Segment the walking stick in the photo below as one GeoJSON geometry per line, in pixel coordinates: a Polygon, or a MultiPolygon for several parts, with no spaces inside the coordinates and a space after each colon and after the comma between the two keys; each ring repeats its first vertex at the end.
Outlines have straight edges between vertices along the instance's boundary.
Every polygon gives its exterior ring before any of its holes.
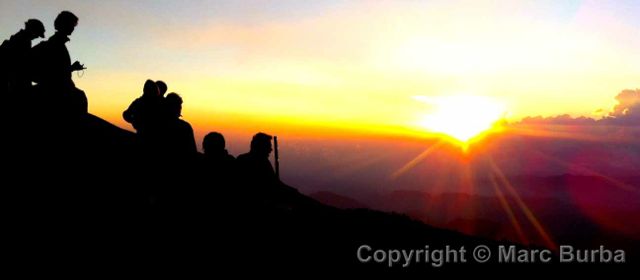
{"type": "Polygon", "coordinates": [[[275,173],[278,179],[280,179],[279,164],[279,159],[277,135],[276,137],[275,135],[273,140],[274,142],[274,151],[275,169],[275,173]]]}

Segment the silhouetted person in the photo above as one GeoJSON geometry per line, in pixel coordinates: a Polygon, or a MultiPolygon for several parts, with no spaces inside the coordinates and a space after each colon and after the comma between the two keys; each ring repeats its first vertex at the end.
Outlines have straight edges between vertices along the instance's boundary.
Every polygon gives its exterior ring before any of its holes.
{"type": "Polygon", "coordinates": [[[262,186],[269,186],[273,187],[279,183],[279,179],[277,177],[269,159],[269,156],[272,151],[272,145],[271,143],[273,136],[260,132],[253,136],[251,143],[249,152],[238,156],[237,163],[240,179],[244,184],[248,184],[247,188],[259,188],[262,186]]]}
{"type": "Polygon", "coordinates": [[[29,19],[25,24],[25,28],[19,31],[8,39],[4,41],[0,47],[0,77],[0,88],[3,98],[7,96],[6,93],[12,96],[26,93],[31,87],[32,75],[30,71],[31,51],[32,46],[31,41],[39,37],[44,39],[45,29],[42,23],[36,19],[29,19]]]}
{"type": "Polygon", "coordinates": [[[225,140],[222,134],[215,132],[210,132],[203,138],[204,162],[207,168],[204,172],[211,178],[218,181],[219,184],[227,185],[235,172],[235,158],[229,154],[225,147],[225,140]]]}
{"type": "Polygon", "coordinates": [[[131,124],[137,132],[140,137],[158,137],[158,132],[160,124],[164,118],[165,111],[163,99],[160,95],[158,88],[155,82],[151,80],[147,80],[143,87],[143,92],[142,96],[134,100],[130,105],[123,113],[123,119],[131,124]]]}
{"type": "Polygon", "coordinates": [[[234,161],[236,159],[231,155],[230,155],[226,149],[226,143],[223,135],[217,132],[210,132],[204,137],[203,142],[203,147],[206,158],[212,161],[223,163],[230,162],[234,161]]]}
{"type": "MultiPolygon", "coordinates": [[[[164,100],[166,113],[166,118],[162,128],[163,132],[162,135],[163,151],[172,159],[188,161],[193,161],[197,155],[197,149],[193,130],[190,124],[184,120],[180,119],[181,115],[183,99],[178,94],[170,92],[164,100]]],[[[186,162],[178,162],[178,164],[183,164],[186,162]]]]}
{"type": "Polygon", "coordinates": [[[282,184],[276,175],[269,159],[269,156],[272,151],[272,142],[273,136],[260,132],[253,136],[251,143],[249,152],[238,156],[236,161],[238,181],[240,189],[248,190],[247,196],[263,202],[273,202],[282,200],[284,198],[283,191],[284,188],[289,188],[282,184]]]}
{"type": "Polygon", "coordinates": [[[278,207],[290,209],[294,208],[303,209],[314,209],[322,206],[318,202],[299,193],[296,189],[285,184],[278,178],[269,160],[269,156],[272,151],[272,136],[261,132],[253,136],[249,153],[243,154],[238,156],[236,162],[239,187],[250,192],[247,197],[278,207]]]}
{"type": "Polygon", "coordinates": [[[158,87],[159,93],[159,94],[162,98],[166,94],[168,87],[166,83],[160,80],[159,80],[155,82],[157,87],[158,87]]]}
{"type": "Polygon", "coordinates": [[[47,40],[42,42],[34,47],[35,70],[36,74],[35,81],[49,91],[65,91],[71,88],[75,88],[75,84],[72,80],[72,72],[85,69],[83,65],[76,61],[72,64],[69,52],[65,44],[70,41],[69,37],[73,32],[78,22],[78,17],[68,11],[62,11],[56,18],[54,22],[56,33],[47,40]]]}

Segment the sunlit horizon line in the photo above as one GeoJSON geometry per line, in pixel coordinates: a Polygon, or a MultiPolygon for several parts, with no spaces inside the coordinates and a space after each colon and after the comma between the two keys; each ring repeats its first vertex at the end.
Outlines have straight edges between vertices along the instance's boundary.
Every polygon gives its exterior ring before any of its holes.
{"type": "MultiPolygon", "coordinates": [[[[527,136],[545,138],[568,139],[573,140],[597,142],[608,142],[627,143],[636,141],[635,139],[629,138],[614,137],[608,136],[603,136],[586,133],[570,132],[560,131],[549,129],[540,129],[540,125],[530,126],[521,126],[517,127],[511,126],[505,126],[505,134],[510,135],[527,136]]],[[[587,126],[576,126],[572,125],[567,127],[580,128],[584,128],[587,126]]],[[[560,127],[559,125],[555,125],[554,128],[560,127]]]]}
{"type": "MultiPolygon", "coordinates": [[[[488,141],[487,137],[492,135],[501,136],[524,136],[598,142],[613,142],[620,143],[633,142],[635,139],[607,136],[603,136],[586,133],[558,131],[564,129],[568,130],[586,127],[579,125],[550,125],[548,130],[546,125],[532,125],[510,124],[504,119],[495,122],[491,129],[484,131],[468,140],[463,141],[444,133],[435,133],[408,126],[401,126],[366,124],[353,125],[345,122],[325,122],[319,121],[299,122],[295,119],[267,118],[269,124],[265,126],[265,118],[260,119],[256,116],[239,114],[232,119],[243,123],[236,125],[233,121],[224,123],[215,120],[209,121],[201,117],[195,117],[194,121],[186,120],[191,122],[196,132],[196,136],[202,136],[211,131],[221,131],[238,135],[251,135],[260,131],[275,134],[284,134],[297,137],[321,137],[329,139],[347,139],[364,138],[374,141],[393,141],[430,142],[434,141],[443,142],[459,147],[462,153],[466,154],[488,141]],[[267,129],[255,128],[257,127],[266,127],[267,129]]],[[[112,116],[106,119],[116,126],[129,131],[136,132],[131,125],[117,117],[112,116]]],[[[196,139],[198,144],[200,139],[196,139]]]]}
{"type": "Polygon", "coordinates": [[[479,133],[472,137],[468,139],[464,140],[459,139],[454,136],[449,135],[445,133],[438,133],[434,134],[434,135],[451,143],[460,147],[462,152],[466,154],[470,152],[472,146],[479,143],[483,142],[487,136],[497,134],[503,134],[505,128],[502,126],[503,120],[498,120],[488,129],[479,133]]]}
{"type": "Polygon", "coordinates": [[[480,137],[488,131],[496,128],[496,123],[503,122],[507,111],[504,103],[495,98],[483,95],[464,93],[451,94],[434,96],[427,96],[421,95],[413,96],[413,99],[429,106],[430,111],[423,115],[418,125],[431,132],[436,133],[441,133],[455,139],[454,143],[460,144],[464,151],[467,150],[471,141],[480,137]]]}
{"type": "MultiPolygon", "coordinates": [[[[231,130],[235,133],[248,134],[258,132],[255,127],[264,127],[268,122],[269,128],[279,132],[290,133],[294,132],[302,137],[309,136],[327,136],[337,138],[365,137],[375,139],[424,140],[444,140],[458,146],[466,153],[473,144],[480,142],[490,134],[511,135],[518,135],[589,141],[610,142],[629,142],[635,140],[624,138],[617,138],[606,136],[599,136],[587,133],[567,132],[560,130],[572,130],[578,128],[585,127],[585,125],[558,125],[530,124],[523,125],[517,122],[509,122],[504,116],[494,122],[490,128],[467,139],[460,139],[445,132],[439,132],[431,131],[415,125],[387,124],[381,124],[352,121],[332,120],[324,120],[320,118],[297,118],[287,115],[262,116],[251,114],[220,112],[209,113],[197,110],[186,114],[185,120],[190,121],[198,134],[203,134],[217,126],[223,128],[231,130]],[[222,116],[230,121],[220,121],[207,115],[222,116]]],[[[108,114],[107,120],[126,130],[134,132],[133,128],[127,123],[120,119],[119,114],[108,114]]]]}
{"type": "MultiPolygon", "coordinates": [[[[302,121],[294,118],[286,118],[266,116],[260,116],[249,114],[238,114],[226,115],[231,121],[221,122],[215,119],[202,117],[202,114],[193,114],[193,118],[188,117],[189,113],[183,114],[183,119],[191,124],[195,130],[206,130],[212,127],[217,126],[223,128],[232,129],[235,133],[240,132],[251,133],[250,128],[263,126],[267,125],[275,130],[286,132],[295,132],[295,134],[302,136],[317,136],[324,135],[339,138],[368,137],[372,139],[397,139],[418,141],[429,140],[439,140],[448,136],[441,133],[430,132],[419,128],[403,125],[390,125],[356,122],[328,121],[323,121],[315,119],[311,119],[302,121]]],[[[123,120],[118,114],[105,116],[104,119],[121,128],[135,133],[135,129],[128,123],[123,120]]]]}

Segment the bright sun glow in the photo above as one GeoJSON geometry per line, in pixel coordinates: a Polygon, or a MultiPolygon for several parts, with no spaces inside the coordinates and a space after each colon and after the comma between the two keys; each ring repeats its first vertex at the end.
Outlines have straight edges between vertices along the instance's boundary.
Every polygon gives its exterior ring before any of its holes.
{"type": "Polygon", "coordinates": [[[445,96],[437,97],[415,96],[417,100],[424,102],[433,106],[432,110],[421,119],[420,125],[431,132],[442,133],[452,137],[464,144],[468,144],[471,140],[484,132],[491,130],[498,121],[503,118],[505,111],[504,105],[497,101],[487,97],[466,95],[458,95],[456,96],[445,96]]]}

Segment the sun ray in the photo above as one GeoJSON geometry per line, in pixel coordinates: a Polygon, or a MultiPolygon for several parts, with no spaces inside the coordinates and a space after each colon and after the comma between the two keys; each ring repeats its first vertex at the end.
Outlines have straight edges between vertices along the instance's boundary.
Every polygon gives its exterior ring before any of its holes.
{"type": "MultiPolygon", "coordinates": [[[[581,183],[577,184],[571,181],[571,176],[567,181],[566,186],[575,206],[579,208],[584,215],[602,227],[636,238],[640,229],[636,223],[628,223],[640,214],[635,202],[640,196],[640,189],[580,165],[564,161],[551,155],[547,155],[539,151],[535,151],[541,156],[547,159],[567,167],[572,171],[594,177],[602,180],[608,184],[604,186],[598,183],[594,185],[581,183]],[[617,211],[618,207],[624,208],[624,204],[635,205],[634,210],[626,211],[622,215],[617,211]],[[595,203],[590,199],[595,199],[600,203],[595,203]]],[[[589,181],[595,181],[590,178],[589,181]]]]}
{"type": "MultiPolygon", "coordinates": [[[[469,222],[465,224],[465,228],[466,232],[471,234],[475,234],[477,229],[476,220],[477,215],[476,210],[476,202],[474,198],[468,200],[468,204],[465,205],[462,196],[457,196],[456,202],[452,205],[453,211],[450,211],[450,213],[458,213],[463,210],[467,210],[470,218],[469,222]],[[462,206],[468,207],[465,209],[462,206]]],[[[473,179],[473,173],[468,163],[465,163],[462,167],[460,178],[461,178],[460,185],[460,192],[464,194],[475,194],[475,189],[473,179]]]]}
{"type": "MultiPolygon", "coordinates": [[[[448,187],[452,184],[446,180],[448,180],[451,178],[456,178],[458,174],[454,168],[453,164],[449,163],[446,167],[446,171],[444,168],[441,174],[449,174],[443,177],[439,180],[437,180],[430,191],[430,193],[435,194],[440,194],[445,192],[447,186],[448,187]]],[[[433,212],[436,212],[444,207],[441,200],[435,200],[438,198],[434,195],[429,197],[427,203],[426,210],[433,212]]]]}
{"type": "Polygon", "coordinates": [[[443,145],[444,141],[440,140],[439,141],[435,143],[429,147],[402,167],[393,173],[392,172],[391,179],[393,180],[397,178],[413,168],[418,164],[424,160],[428,156],[438,148],[443,145]]]}
{"type": "Polygon", "coordinates": [[[530,208],[526,204],[522,199],[515,189],[508,180],[497,165],[492,158],[489,158],[489,162],[491,167],[501,183],[513,197],[518,205],[525,215],[529,221],[534,227],[544,242],[547,247],[553,250],[557,249],[556,243],[552,239],[545,229],[541,222],[538,219],[530,208]]]}
{"type": "Polygon", "coordinates": [[[605,175],[583,166],[565,161],[558,158],[536,150],[535,151],[538,155],[555,162],[561,165],[563,165],[576,172],[590,176],[598,177],[603,179],[620,189],[634,194],[635,195],[640,195],[640,189],[634,187],[618,180],[605,175]]]}
{"type": "Polygon", "coordinates": [[[501,205],[512,225],[518,237],[523,244],[528,245],[529,241],[526,236],[524,232],[511,207],[507,201],[504,194],[500,189],[496,180],[494,176],[489,176],[495,193],[498,198],[501,205]]]}

